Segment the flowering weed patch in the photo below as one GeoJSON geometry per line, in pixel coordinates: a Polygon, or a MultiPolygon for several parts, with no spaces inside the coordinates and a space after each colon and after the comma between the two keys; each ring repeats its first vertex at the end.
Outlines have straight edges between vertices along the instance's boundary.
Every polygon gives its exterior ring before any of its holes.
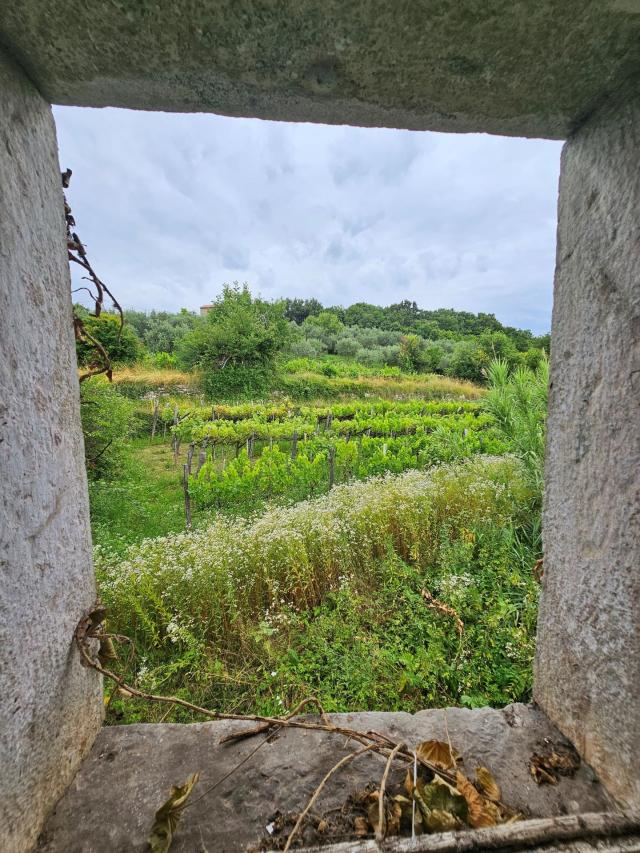
{"type": "MultiPolygon", "coordinates": [[[[415,708],[447,704],[499,704],[529,696],[537,591],[530,568],[538,554],[521,534],[531,497],[517,459],[477,457],[460,464],[379,477],[334,488],[328,495],[287,507],[274,508],[252,520],[217,517],[210,526],[197,531],[144,541],[128,549],[124,558],[97,547],[96,560],[101,594],[110,611],[110,629],[132,636],[138,651],[128,676],[146,688],[183,696],[222,710],[273,712],[315,692],[328,710],[415,708]],[[421,595],[423,587],[458,614],[465,627],[461,636],[453,618],[428,606],[421,595]]],[[[108,709],[113,720],[152,719],[157,710],[115,697],[108,709]]],[[[172,719],[188,719],[177,710],[172,719]]]]}

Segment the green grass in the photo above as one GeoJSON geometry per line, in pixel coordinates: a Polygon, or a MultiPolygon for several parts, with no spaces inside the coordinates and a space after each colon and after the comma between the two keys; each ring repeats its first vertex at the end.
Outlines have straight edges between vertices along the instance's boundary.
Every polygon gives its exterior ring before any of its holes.
{"type": "Polygon", "coordinates": [[[170,446],[161,440],[137,439],[129,444],[125,451],[122,467],[117,479],[93,481],[89,483],[93,543],[122,555],[127,546],[147,538],[153,538],[181,531],[185,529],[184,498],[180,476],[182,471],[181,460],[178,466],[174,467],[170,446]]]}

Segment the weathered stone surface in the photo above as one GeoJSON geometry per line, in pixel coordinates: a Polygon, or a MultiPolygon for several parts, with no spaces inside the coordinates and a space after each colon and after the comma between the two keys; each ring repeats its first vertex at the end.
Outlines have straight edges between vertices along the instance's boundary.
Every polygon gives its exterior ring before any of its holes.
{"type": "MultiPolygon", "coordinates": [[[[219,738],[248,724],[225,722],[186,725],[135,725],[103,729],[74,781],[45,826],[38,849],[50,853],[115,853],[144,850],[155,811],[168,796],[170,785],[183,782],[188,775],[199,770],[202,776],[193,795],[193,805],[185,812],[171,850],[234,853],[259,840],[273,811],[300,811],[326,772],[343,754],[355,748],[339,736],[309,731],[283,730],[273,742],[267,744],[210,793],[205,792],[259,745],[256,738],[224,745],[218,744],[219,738]]],[[[445,714],[451,741],[462,753],[469,774],[480,764],[490,766],[502,788],[504,800],[529,816],[546,816],[611,809],[611,802],[589,768],[583,764],[573,779],[563,778],[557,787],[537,785],[530,775],[528,761],[533,750],[547,738],[563,740],[541,712],[522,704],[502,709],[456,709],[423,711],[413,715],[402,713],[367,713],[332,715],[332,719],[361,730],[374,729],[415,745],[426,738],[446,739],[445,714]]],[[[370,781],[379,782],[384,765],[382,758],[368,754],[348,765],[322,798],[320,811],[343,802],[347,794],[370,781]]]]}
{"type": "Polygon", "coordinates": [[[35,840],[44,817],[71,779],[83,755],[87,752],[101,723],[100,683],[95,674],[81,667],[72,642],[74,628],[82,613],[95,597],[72,325],[69,270],[66,256],[61,186],[54,126],[49,106],[14,65],[0,55],[0,483],[0,768],[0,849],[5,853],[27,850],[35,840]]]}
{"type": "Polygon", "coordinates": [[[640,215],[640,97],[634,96],[604,109],[567,142],[562,156],[556,274],[552,331],[553,342],[546,471],[546,499],[544,513],[545,574],[538,628],[535,698],[599,774],[604,784],[624,802],[640,807],[640,701],[640,215]]]}
{"type": "Polygon", "coordinates": [[[55,103],[179,111],[202,111],[277,119],[453,131],[479,131],[528,136],[564,137],[629,76],[640,72],[640,6],[636,0],[542,0],[533,3],[498,0],[350,0],[282,0],[218,0],[146,2],[86,0],[70,9],[66,0],[23,0],[0,7],[0,40],[15,55],[45,96],[55,103]]]}

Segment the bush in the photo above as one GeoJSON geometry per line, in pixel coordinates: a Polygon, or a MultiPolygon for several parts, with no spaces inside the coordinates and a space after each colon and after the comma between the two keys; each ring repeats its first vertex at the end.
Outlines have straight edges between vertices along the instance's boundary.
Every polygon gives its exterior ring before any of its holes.
{"type": "MultiPolygon", "coordinates": [[[[139,359],[143,351],[143,345],[132,327],[126,324],[120,329],[120,316],[103,312],[98,318],[91,315],[85,310],[76,309],[80,315],[87,332],[99,341],[106,351],[112,364],[132,364],[139,359]]],[[[84,340],[77,340],[76,345],[77,358],[80,365],[88,365],[96,359],[96,349],[91,343],[84,340]]]]}
{"type": "Polygon", "coordinates": [[[336,345],[336,353],[341,356],[346,357],[354,357],[358,351],[359,347],[358,341],[355,338],[343,336],[343,337],[338,338],[336,345]]]}
{"type": "Polygon", "coordinates": [[[172,353],[162,351],[150,353],[144,358],[144,366],[152,369],[169,370],[177,369],[177,357],[172,353]]]}
{"type": "Polygon", "coordinates": [[[542,498],[549,371],[548,362],[544,357],[535,372],[521,366],[511,373],[507,363],[501,360],[496,360],[490,364],[487,373],[490,388],[483,401],[483,407],[494,417],[497,427],[504,436],[513,452],[521,459],[530,485],[536,497],[536,504],[540,506],[542,498]]]}
{"type": "Polygon", "coordinates": [[[90,479],[112,478],[120,471],[127,439],[134,430],[135,418],[134,405],[123,396],[102,376],[95,376],[80,384],[80,404],[87,473],[90,479]]]}
{"type": "Polygon", "coordinates": [[[267,398],[276,378],[273,369],[267,366],[257,366],[228,365],[224,368],[205,371],[202,384],[207,398],[212,401],[230,401],[267,398]]]}
{"type": "Polygon", "coordinates": [[[304,338],[291,344],[290,351],[293,356],[301,358],[316,358],[320,355],[326,352],[326,348],[318,339],[308,339],[304,338]]]}
{"type": "MultiPolygon", "coordinates": [[[[214,374],[228,368],[240,368],[267,367],[273,364],[277,354],[284,349],[289,340],[290,332],[288,323],[284,316],[284,304],[267,302],[253,297],[246,284],[241,287],[236,283],[232,286],[226,285],[206,317],[199,320],[194,329],[183,337],[178,348],[179,363],[188,368],[197,367],[214,374]]],[[[218,380],[212,380],[215,387],[218,380]]]]}

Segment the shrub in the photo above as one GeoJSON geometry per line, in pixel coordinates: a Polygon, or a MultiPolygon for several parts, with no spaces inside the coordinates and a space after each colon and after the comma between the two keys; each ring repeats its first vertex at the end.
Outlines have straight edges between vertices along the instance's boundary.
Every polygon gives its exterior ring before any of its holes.
{"type": "Polygon", "coordinates": [[[252,297],[247,285],[240,286],[236,283],[232,286],[226,285],[206,317],[199,320],[194,328],[182,338],[178,348],[179,361],[186,367],[197,367],[213,373],[229,368],[266,367],[273,364],[275,357],[287,344],[290,335],[288,323],[284,316],[284,303],[271,303],[252,297]]]}
{"type": "Polygon", "coordinates": [[[169,369],[174,370],[177,366],[177,358],[175,354],[163,351],[150,353],[144,358],[144,364],[152,369],[156,369],[165,370],[169,369]]]}
{"type": "Polygon", "coordinates": [[[252,366],[236,365],[229,365],[222,369],[212,369],[205,372],[203,376],[203,388],[208,399],[214,401],[229,401],[265,398],[269,393],[274,382],[274,371],[268,366],[256,365],[252,366]]]}
{"type": "Polygon", "coordinates": [[[498,359],[491,363],[487,372],[489,390],[483,401],[484,409],[491,414],[512,450],[522,461],[529,482],[536,496],[536,503],[541,505],[544,467],[545,437],[549,373],[547,359],[543,358],[535,372],[521,366],[511,373],[506,362],[498,359]]]}
{"type": "Polygon", "coordinates": [[[351,357],[355,356],[359,348],[358,342],[354,337],[343,336],[338,339],[336,345],[336,353],[341,356],[346,357],[351,357]]]}
{"type": "MultiPolygon", "coordinates": [[[[120,317],[104,312],[98,317],[91,316],[86,310],[78,310],[87,331],[102,344],[108,355],[112,364],[132,364],[139,359],[143,351],[143,346],[137,335],[131,326],[126,324],[120,329],[120,317]]],[[[92,344],[84,340],[77,340],[76,345],[77,358],[80,365],[85,365],[92,362],[96,357],[95,349],[92,344]]]]}
{"type": "Polygon", "coordinates": [[[115,477],[121,467],[127,439],[134,429],[135,415],[134,405],[123,396],[102,376],[95,376],[80,384],[81,417],[84,440],[85,458],[88,477],[94,479],[115,477]]]}
{"type": "Polygon", "coordinates": [[[304,338],[292,343],[290,347],[291,354],[296,357],[307,358],[316,358],[323,353],[326,352],[326,348],[321,341],[314,339],[308,339],[304,338]]]}

